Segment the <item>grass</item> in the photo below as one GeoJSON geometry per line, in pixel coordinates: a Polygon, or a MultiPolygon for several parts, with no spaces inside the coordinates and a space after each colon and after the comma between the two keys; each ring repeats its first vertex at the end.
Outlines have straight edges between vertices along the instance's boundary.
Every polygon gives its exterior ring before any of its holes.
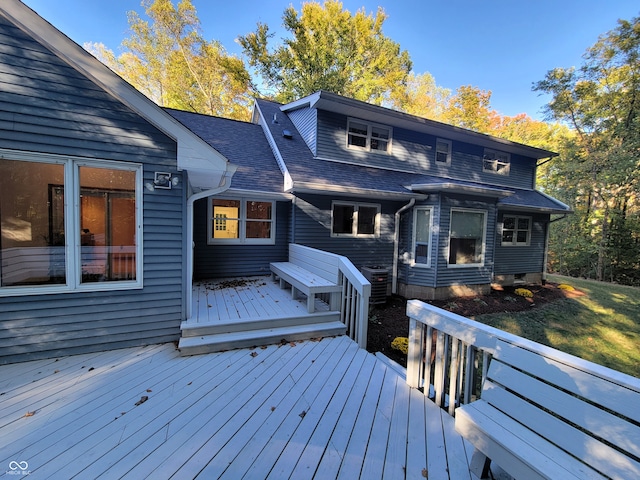
{"type": "Polygon", "coordinates": [[[525,312],[482,315],[475,319],[481,322],[616,370],[640,378],[640,288],[630,287],[553,275],[548,275],[549,281],[569,284],[585,295],[554,302],[542,308],[525,312]]]}

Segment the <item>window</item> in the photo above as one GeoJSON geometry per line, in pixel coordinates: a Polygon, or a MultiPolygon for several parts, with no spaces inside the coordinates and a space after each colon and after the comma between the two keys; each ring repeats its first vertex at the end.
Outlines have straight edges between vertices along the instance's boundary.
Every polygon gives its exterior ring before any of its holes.
{"type": "Polygon", "coordinates": [[[209,243],[264,244],[275,244],[275,202],[244,198],[238,199],[231,199],[211,198],[209,202],[209,243]]]}
{"type": "Polygon", "coordinates": [[[502,228],[502,246],[526,246],[530,244],[531,226],[532,221],[530,217],[506,215],[503,217],[502,228]]]}
{"type": "Polygon", "coordinates": [[[5,153],[5,158],[0,159],[0,219],[1,225],[0,248],[0,294],[46,293],[76,289],[91,290],[141,286],[141,272],[142,244],[140,230],[142,224],[141,191],[141,166],[127,163],[92,161],[19,153],[5,153]]]}
{"type": "Polygon", "coordinates": [[[338,202],[333,202],[332,207],[332,236],[351,236],[374,237],[379,236],[379,227],[380,205],[356,203],[338,202]]]}
{"type": "Polygon", "coordinates": [[[391,149],[391,144],[392,128],[384,126],[366,123],[358,120],[350,119],[348,121],[347,147],[368,151],[376,151],[390,153],[391,149]]]}
{"type": "Polygon", "coordinates": [[[436,164],[446,165],[450,165],[451,161],[452,142],[448,140],[438,139],[436,141],[436,147],[435,158],[436,164]]]}
{"type": "Polygon", "coordinates": [[[510,154],[489,149],[485,149],[483,159],[483,171],[505,175],[509,175],[510,167],[510,154]]]}
{"type": "Polygon", "coordinates": [[[432,226],[432,207],[415,207],[413,215],[413,244],[412,248],[414,265],[421,266],[430,266],[430,242],[432,226]]]}
{"type": "Polygon", "coordinates": [[[458,209],[452,209],[449,239],[449,260],[448,262],[450,266],[459,265],[467,266],[478,265],[482,265],[484,261],[484,244],[486,221],[486,212],[482,211],[458,209]]]}

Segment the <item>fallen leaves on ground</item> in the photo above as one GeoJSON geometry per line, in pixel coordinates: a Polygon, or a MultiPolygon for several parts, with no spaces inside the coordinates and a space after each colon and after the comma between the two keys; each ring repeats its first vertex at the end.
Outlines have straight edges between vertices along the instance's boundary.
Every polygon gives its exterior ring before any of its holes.
{"type": "Polygon", "coordinates": [[[149,397],[147,396],[142,396],[140,400],[134,404],[136,405],[134,406],[138,406],[144,403],[148,400],[149,397]]]}

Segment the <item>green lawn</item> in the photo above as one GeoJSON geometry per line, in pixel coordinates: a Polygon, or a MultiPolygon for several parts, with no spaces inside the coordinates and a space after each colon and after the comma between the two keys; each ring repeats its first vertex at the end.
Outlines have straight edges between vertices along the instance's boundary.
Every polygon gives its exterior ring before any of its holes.
{"type": "Polygon", "coordinates": [[[549,282],[569,284],[586,295],[559,301],[538,309],[515,314],[511,313],[484,315],[476,318],[476,320],[611,368],[640,378],[640,288],[629,287],[553,275],[548,275],[549,282]]]}

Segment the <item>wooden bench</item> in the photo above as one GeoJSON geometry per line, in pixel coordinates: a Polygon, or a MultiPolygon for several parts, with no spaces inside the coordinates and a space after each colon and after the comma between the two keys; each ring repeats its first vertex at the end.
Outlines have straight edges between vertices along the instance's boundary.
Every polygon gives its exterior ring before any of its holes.
{"type": "Polygon", "coordinates": [[[315,295],[325,293],[331,294],[330,306],[331,310],[339,310],[339,299],[337,294],[343,291],[339,281],[339,268],[337,255],[296,244],[290,244],[289,249],[289,262],[273,262],[269,264],[273,276],[279,278],[281,288],[291,287],[292,297],[297,299],[297,292],[303,292],[307,297],[307,309],[309,313],[313,313],[315,309],[315,295]]]}
{"type": "Polygon", "coordinates": [[[472,472],[483,479],[488,472],[489,462],[493,461],[515,478],[586,479],[640,479],[640,390],[627,387],[605,374],[610,370],[579,359],[574,362],[564,362],[538,352],[531,351],[497,339],[496,348],[484,382],[480,399],[455,410],[455,429],[475,446],[471,466],[472,472]],[[585,368],[588,363],[597,368],[585,368]]]}

